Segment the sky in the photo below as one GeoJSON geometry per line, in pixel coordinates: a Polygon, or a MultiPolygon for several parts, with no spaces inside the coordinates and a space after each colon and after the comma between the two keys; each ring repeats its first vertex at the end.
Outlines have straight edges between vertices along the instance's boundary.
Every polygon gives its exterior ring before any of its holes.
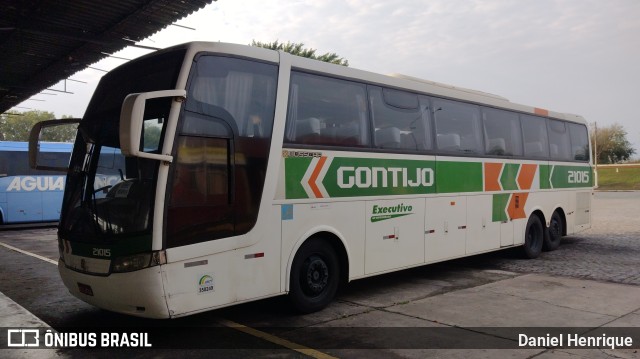
{"type": "MultiPolygon", "coordinates": [[[[302,42],[319,53],[334,52],[348,60],[351,67],[386,74],[397,73],[497,94],[513,102],[556,111],[579,114],[599,127],[619,123],[626,129],[628,138],[640,158],[640,111],[634,110],[640,103],[640,0],[332,0],[220,0],[175,23],[195,30],[172,25],[139,43],[161,48],[189,41],[214,41],[248,44],[253,40],[265,42],[278,41],[302,42]]],[[[56,116],[69,115],[81,117],[103,72],[88,68],[70,78],[88,83],[66,82],[66,90],[74,94],[37,95],[32,98],[46,101],[26,100],[20,107],[54,112],[56,116]]],[[[109,57],[91,66],[109,71],[126,61],[109,57]]],[[[113,55],[130,59],[146,54],[148,50],[128,48],[113,55]]],[[[65,85],[61,82],[51,88],[62,90],[65,85]]]]}

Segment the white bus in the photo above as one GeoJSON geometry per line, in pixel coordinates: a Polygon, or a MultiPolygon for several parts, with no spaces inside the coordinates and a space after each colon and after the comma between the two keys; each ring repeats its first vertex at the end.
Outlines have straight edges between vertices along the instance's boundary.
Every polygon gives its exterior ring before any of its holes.
{"type": "MultiPolygon", "coordinates": [[[[80,123],[68,171],[59,229],[59,272],[71,294],[93,305],[113,311],[151,318],[172,318],[287,293],[298,312],[315,312],[330,304],[340,284],[357,279],[441,261],[518,246],[529,259],[559,246],[561,237],[590,227],[592,180],[588,131],[583,117],[514,104],[498,96],[401,76],[385,76],[254,47],[229,44],[196,42],[165,49],[120,66],[103,77],[80,123]],[[121,174],[115,185],[98,188],[95,177],[105,166],[121,174]],[[125,157],[120,169],[114,167],[113,148],[119,148],[125,157]]],[[[55,125],[55,121],[35,125],[30,145],[35,148],[39,131],[55,125]]],[[[32,166],[39,166],[34,152],[32,166]]]]}

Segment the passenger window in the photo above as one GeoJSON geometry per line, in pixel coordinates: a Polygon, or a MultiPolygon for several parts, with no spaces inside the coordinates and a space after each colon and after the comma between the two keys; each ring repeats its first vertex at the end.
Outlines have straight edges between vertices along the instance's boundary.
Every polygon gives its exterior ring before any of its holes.
{"type": "Polygon", "coordinates": [[[370,136],[366,100],[365,85],[349,81],[296,72],[292,72],[285,140],[290,143],[299,144],[364,147],[370,144],[370,136]]]}
{"type": "Polygon", "coordinates": [[[186,204],[191,205],[227,205],[229,201],[229,192],[228,188],[229,176],[229,163],[227,149],[228,145],[226,140],[222,139],[186,136],[180,136],[178,142],[178,149],[176,167],[174,174],[173,188],[171,192],[171,205],[178,205],[186,204]]]}
{"type": "MultiPolygon", "coordinates": [[[[220,119],[227,123],[236,135],[240,137],[259,138],[271,138],[274,113],[276,85],[277,81],[277,67],[274,65],[230,57],[208,56],[201,56],[194,67],[187,97],[186,110],[220,119]]],[[[182,133],[196,133],[199,129],[192,123],[185,122],[181,130],[182,133]]]]}
{"type": "Polygon", "coordinates": [[[29,168],[28,153],[26,152],[13,152],[13,155],[10,157],[11,159],[8,164],[9,170],[6,172],[12,175],[37,175],[46,172],[29,168]]]}
{"type": "Polygon", "coordinates": [[[590,158],[589,143],[588,135],[586,126],[578,124],[569,123],[568,125],[571,141],[571,145],[572,159],[580,161],[584,161],[588,162],[590,158]]]}
{"type": "Polygon", "coordinates": [[[429,105],[428,98],[411,93],[377,87],[369,87],[369,98],[371,109],[371,115],[375,132],[375,147],[384,148],[414,150],[422,150],[431,149],[429,118],[429,105]]]}
{"type": "Polygon", "coordinates": [[[168,209],[167,224],[167,241],[168,247],[173,247],[212,240],[229,236],[235,234],[235,226],[233,214],[230,210],[231,203],[229,143],[229,139],[188,136],[178,136],[176,161],[172,165],[174,169],[168,209]]]}
{"type": "Polygon", "coordinates": [[[480,120],[479,106],[447,100],[439,99],[434,99],[432,109],[434,114],[436,134],[436,142],[438,150],[449,152],[457,152],[473,154],[483,154],[483,149],[480,120]]]}
{"type": "Polygon", "coordinates": [[[548,158],[549,154],[549,149],[547,135],[546,119],[540,117],[529,115],[521,115],[521,123],[523,131],[524,150],[525,156],[539,158],[548,158]]]}
{"type": "Polygon", "coordinates": [[[549,138],[550,158],[554,160],[571,160],[571,153],[569,132],[565,122],[554,120],[548,120],[549,134],[549,138]]]}
{"type": "Polygon", "coordinates": [[[482,109],[484,123],[485,145],[485,154],[495,156],[522,156],[522,133],[519,118],[517,114],[511,112],[489,108],[482,109]]]}

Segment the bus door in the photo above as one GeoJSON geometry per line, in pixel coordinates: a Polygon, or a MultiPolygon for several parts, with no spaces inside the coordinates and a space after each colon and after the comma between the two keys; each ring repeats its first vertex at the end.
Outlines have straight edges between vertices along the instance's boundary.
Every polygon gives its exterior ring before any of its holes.
{"type": "Polygon", "coordinates": [[[267,260],[249,260],[235,250],[256,244],[260,238],[274,239],[259,233],[249,234],[257,221],[266,175],[274,113],[277,72],[277,65],[236,58],[205,54],[197,57],[191,72],[187,95],[177,127],[167,188],[164,240],[168,261],[165,273],[165,291],[169,308],[176,314],[196,309],[226,304],[280,291],[279,272],[279,256],[266,254],[267,260]]]}
{"type": "Polygon", "coordinates": [[[182,129],[178,134],[176,144],[177,150],[169,186],[168,197],[169,202],[167,215],[166,244],[168,248],[203,242],[233,236],[235,232],[235,213],[233,171],[233,143],[234,131],[229,122],[220,117],[227,117],[223,112],[217,116],[207,116],[185,111],[182,129]]]}

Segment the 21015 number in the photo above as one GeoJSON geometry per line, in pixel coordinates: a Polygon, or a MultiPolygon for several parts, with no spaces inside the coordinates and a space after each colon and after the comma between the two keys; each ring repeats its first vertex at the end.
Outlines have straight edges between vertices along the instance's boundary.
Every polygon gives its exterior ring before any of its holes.
{"type": "Polygon", "coordinates": [[[590,179],[590,175],[589,171],[569,171],[568,174],[568,183],[572,184],[579,183],[589,183],[590,179]]]}
{"type": "Polygon", "coordinates": [[[99,256],[106,257],[110,257],[111,255],[110,249],[98,248],[93,248],[93,253],[92,251],[93,256],[99,256]]]}

